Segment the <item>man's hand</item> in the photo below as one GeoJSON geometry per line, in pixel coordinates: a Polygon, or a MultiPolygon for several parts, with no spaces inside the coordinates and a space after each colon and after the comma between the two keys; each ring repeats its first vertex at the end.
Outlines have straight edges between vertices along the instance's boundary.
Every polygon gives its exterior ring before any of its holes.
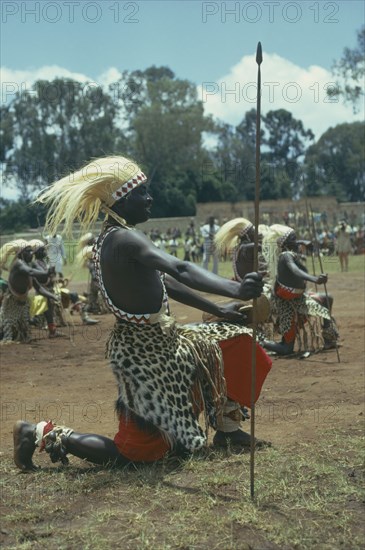
{"type": "Polygon", "coordinates": [[[231,303],[223,305],[219,307],[219,313],[217,316],[229,321],[235,322],[243,324],[247,321],[247,315],[238,311],[242,306],[242,302],[231,302],[231,303]]]}
{"type": "Polygon", "coordinates": [[[257,298],[261,295],[263,288],[263,277],[266,273],[257,272],[253,272],[245,275],[245,276],[240,285],[239,298],[245,301],[250,299],[257,298]]]}
{"type": "Polygon", "coordinates": [[[320,274],[316,279],[315,284],[321,285],[322,284],[326,284],[328,280],[328,275],[326,274],[320,274]]]}

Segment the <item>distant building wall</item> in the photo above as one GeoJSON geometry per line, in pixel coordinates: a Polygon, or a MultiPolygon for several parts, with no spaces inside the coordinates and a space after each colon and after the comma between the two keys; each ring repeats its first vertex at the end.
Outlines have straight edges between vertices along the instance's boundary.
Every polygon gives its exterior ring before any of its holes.
{"type": "MultiPolygon", "coordinates": [[[[322,223],[327,223],[329,227],[333,227],[340,219],[345,218],[351,225],[362,225],[365,223],[364,214],[365,203],[338,203],[334,197],[311,197],[306,200],[302,199],[295,201],[286,199],[267,201],[260,201],[260,223],[272,224],[275,223],[283,223],[285,219],[297,225],[304,225],[306,222],[306,207],[311,208],[317,221],[320,215],[322,223]]],[[[237,217],[244,217],[253,222],[254,216],[254,201],[241,201],[234,203],[223,202],[217,203],[201,203],[197,204],[196,213],[196,220],[198,224],[205,223],[209,216],[214,216],[217,220],[221,224],[230,219],[237,217]]]]}
{"type": "MultiPolygon", "coordinates": [[[[190,217],[153,218],[137,227],[148,234],[153,228],[165,233],[168,228],[178,228],[184,234],[191,220],[194,220],[196,228],[205,223],[210,216],[214,216],[220,224],[236,217],[244,217],[254,221],[254,201],[242,201],[234,203],[224,202],[198,203],[196,207],[196,216],[190,217]]],[[[323,225],[327,224],[329,228],[333,228],[340,219],[346,219],[351,225],[360,226],[365,225],[365,203],[338,203],[334,197],[311,197],[306,200],[314,213],[316,222],[320,221],[323,225]]],[[[260,223],[272,224],[284,222],[284,217],[288,216],[288,223],[297,226],[307,225],[306,212],[306,201],[302,199],[297,201],[283,199],[281,200],[260,202],[260,223]]],[[[0,235],[0,245],[20,237],[26,239],[42,238],[44,228],[39,228],[15,234],[0,235]]],[[[97,222],[92,230],[95,235],[100,231],[102,222],[97,222]]],[[[80,234],[76,223],[74,233],[74,240],[79,240],[80,234]]]]}

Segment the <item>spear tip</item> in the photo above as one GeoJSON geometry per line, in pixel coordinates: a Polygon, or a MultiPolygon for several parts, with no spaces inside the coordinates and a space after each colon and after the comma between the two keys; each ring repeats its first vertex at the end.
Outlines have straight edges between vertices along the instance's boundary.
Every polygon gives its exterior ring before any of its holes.
{"type": "Polygon", "coordinates": [[[261,42],[258,42],[256,54],[256,61],[259,66],[262,62],[263,61],[262,50],[261,42]]]}

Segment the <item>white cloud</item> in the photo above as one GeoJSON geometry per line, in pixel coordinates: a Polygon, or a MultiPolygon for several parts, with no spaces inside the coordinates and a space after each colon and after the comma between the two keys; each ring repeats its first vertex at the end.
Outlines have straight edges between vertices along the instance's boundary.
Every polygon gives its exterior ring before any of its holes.
{"type": "Polygon", "coordinates": [[[18,200],[20,197],[20,192],[15,188],[9,186],[5,186],[4,184],[0,186],[0,197],[4,199],[11,200],[18,200]]]}
{"type": "Polygon", "coordinates": [[[33,84],[37,80],[52,80],[57,77],[66,78],[70,78],[82,82],[86,82],[92,80],[83,74],[70,71],[56,65],[46,66],[37,69],[21,70],[15,70],[4,67],[0,67],[1,91],[1,104],[5,104],[12,100],[17,92],[24,93],[31,93],[33,84]]]}
{"type": "MultiPolygon", "coordinates": [[[[1,104],[3,105],[10,102],[14,98],[16,93],[32,93],[34,82],[38,80],[47,80],[51,81],[57,77],[64,78],[69,78],[84,83],[93,82],[105,88],[112,83],[118,81],[121,76],[120,71],[114,67],[110,67],[105,71],[95,80],[84,74],[70,71],[62,67],[55,65],[50,66],[44,66],[36,69],[20,70],[15,70],[4,67],[0,67],[1,94],[1,104]]],[[[19,199],[19,192],[14,185],[5,184],[1,172],[0,175],[0,197],[7,199],[19,199]]]]}
{"type": "Polygon", "coordinates": [[[114,67],[110,67],[99,76],[96,80],[82,73],[74,72],[56,65],[44,66],[37,69],[21,70],[14,70],[4,67],[0,67],[1,93],[1,104],[5,104],[12,100],[17,92],[24,93],[31,93],[32,91],[34,82],[38,80],[47,80],[51,81],[57,77],[64,78],[69,78],[83,83],[94,82],[105,88],[110,84],[117,81],[121,76],[120,71],[114,67]]]}
{"type": "Polygon", "coordinates": [[[110,67],[112,68],[109,68],[105,71],[99,76],[98,76],[97,80],[101,85],[106,87],[116,82],[121,78],[122,74],[119,70],[114,67],[110,67]]]}
{"type": "Polygon", "coordinates": [[[0,171],[0,198],[5,199],[12,200],[16,200],[20,198],[20,193],[19,191],[14,184],[15,180],[14,180],[9,184],[5,184],[5,180],[4,173],[5,167],[2,163],[0,171]]]}
{"type": "MultiPolygon", "coordinates": [[[[364,119],[364,108],[354,116],[351,106],[344,106],[341,99],[329,100],[326,94],[326,88],[334,80],[329,71],[319,66],[314,65],[303,68],[280,56],[266,53],[261,67],[262,77],[262,113],[282,108],[292,112],[295,118],[302,120],[306,129],[311,128],[317,138],[331,126],[341,123],[364,119]]],[[[245,112],[256,106],[257,65],[254,56],[245,56],[216,82],[206,82],[198,87],[199,97],[203,100],[205,111],[225,122],[236,125],[243,119],[245,112]]],[[[83,83],[94,82],[105,88],[122,77],[120,71],[114,67],[109,67],[95,79],[82,73],[74,72],[55,65],[25,70],[15,70],[4,67],[0,68],[1,90],[1,104],[7,103],[13,98],[16,92],[30,92],[35,81],[40,79],[51,80],[57,77],[71,78],[83,83]]]]}
{"type": "MultiPolygon", "coordinates": [[[[351,122],[364,119],[364,108],[354,116],[352,107],[343,105],[341,99],[328,99],[326,90],[334,80],[330,72],[323,68],[315,65],[303,68],[275,54],[266,54],[261,67],[262,89],[261,109],[263,114],[270,110],[285,109],[293,113],[294,118],[302,120],[305,128],[313,131],[317,140],[329,127],[345,122],[351,122]]],[[[257,66],[254,56],[244,56],[241,61],[232,67],[228,73],[214,83],[204,83],[198,88],[199,97],[203,100],[205,111],[225,122],[235,125],[241,122],[246,111],[256,107],[256,96],[257,66]]]]}

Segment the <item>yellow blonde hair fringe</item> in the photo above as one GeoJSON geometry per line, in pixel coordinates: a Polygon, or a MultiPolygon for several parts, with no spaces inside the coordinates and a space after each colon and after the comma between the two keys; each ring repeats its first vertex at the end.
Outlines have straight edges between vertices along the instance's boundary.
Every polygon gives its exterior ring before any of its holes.
{"type": "Polygon", "coordinates": [[[59,226],[63,225],[61,233],[71,236],[74,222],[78,222],[82,231],[86,231],[97,219],[103,204],[110,207],[116,202],[112,195],[119,188],[141,171],[139,167],[133,160],[120,156],[112,156],[93,160],[82,168],[55,182],[43,191],[36,201],[43,203],[49,207],[44,231],[55,235],[59,226]]]}
{"type": "Polygon", "coordinates": [[[279,240],[287,236],[295,230],[287,226],[279,224],[272,224],[269,228],[263,238],[262,247],[262,253],[268,269],[269,278],[272,283],[275,281],[277,272],[277,266],[279,257],[282,251],[279,240]]]}
{"type": "Polygon", "coordinates": [[[20,251],[29,246],[29,243],[24,239],[18,239],[6,243],[1,247],[0,252],[0,267],[2,270],[5,266],[10,255],[17,255],[20,251]]]}
{"type": "Polygon", "coordinates": [[[78,252],[75,258],[75,265],[79,265],[81,267],[86,267],[87,265],[87,261],[91,259],[93,254],[93,246],[88,245],[88,246],[83,247],[83,249],[78,252]]]}
{"type": "Polygon", "coordinates": [[[214,242],[216,247],[218,251],[230,250],[237,246],[239,239],[242,234],[248,227],[252,225],[250,221],[244,218],[235,218],[225,223],[217,232],[214,238],[214,242]]]}

